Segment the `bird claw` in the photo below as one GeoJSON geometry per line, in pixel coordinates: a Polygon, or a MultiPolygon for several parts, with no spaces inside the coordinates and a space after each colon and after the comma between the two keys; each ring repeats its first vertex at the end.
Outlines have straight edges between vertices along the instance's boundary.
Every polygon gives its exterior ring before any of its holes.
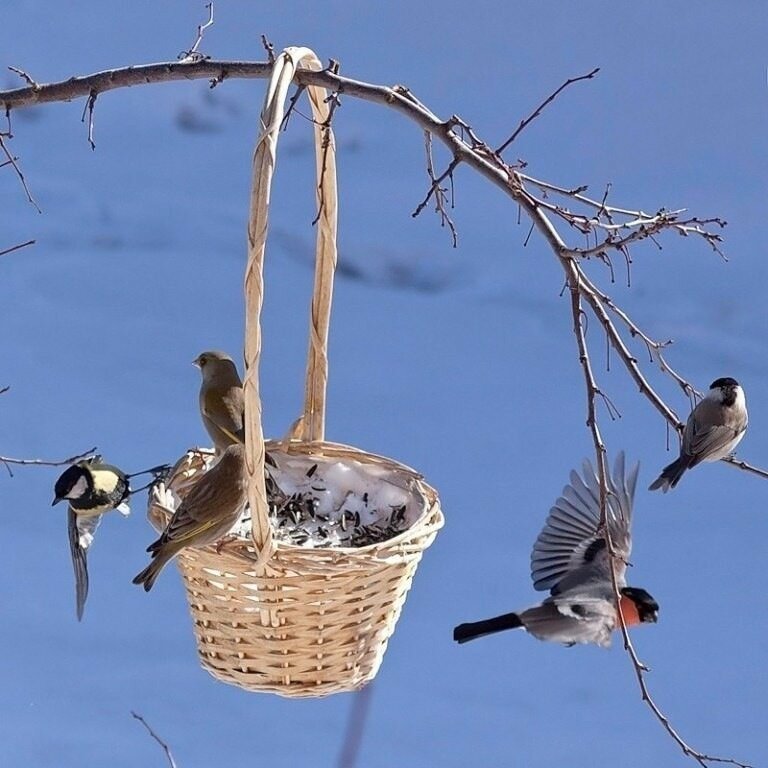
{"type": "Polygon", "coordinates": [[[220,539],[215,545],[216,554],[220,554],[223,547],[236,541],[239,537],[233,534],[228,534],[220,539]]]}

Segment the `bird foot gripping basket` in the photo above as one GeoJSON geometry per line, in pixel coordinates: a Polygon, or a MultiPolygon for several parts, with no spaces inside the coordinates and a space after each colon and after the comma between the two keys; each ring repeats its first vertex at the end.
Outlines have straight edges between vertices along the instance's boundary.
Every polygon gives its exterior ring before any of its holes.
{"type": "MultiPolygon", "coordinates": [[[[325,393],[327,378],[327,341],[336,253],[337,205],[334,138],[330,126],[327,92],[318,86],[306,88],[313,109],[318,205],[317,257],[312,305],[304,412],[284,441],[263,441],[258,376],[261,335],[262,278],[271,182],[287,91],[297,68],[322,69],[315,53],[305,48],[288,48],[276,58],[261,116],[261,129],[254,156],[249,228],[249,250],[245,281],[246,306],[245,375],[246,460],[250,524],[217,545],[184,549],[177,558],[188,596],[201,663],[216,679],[254,691],[268,691],[287,696],[316,696],[358,689],[375,676],[424,550],[431,544],[443,521],[437,494],[416,472],[396,462],[352,447],[324,442],[325,393]],[[309,546],[285,539],[270,518],[265,475],[265,457],[268,477],[273,467],[292,468],[306,479],[319,467],[329,469],[324,484],[343,483],[339,476],[351,471],[364,488],[382,486],[400,518],[386,539],[370,544],[358,536],[355,547],[341,529],[360,530],[359,514],[344,508],[335,523],[336,545],[309,546]]],[[[179,461],[170,479],[150,499],[149,517],[157,527],[165,526],[175,504],[210,459],[204,452],[191,451],[179,461]]]]}

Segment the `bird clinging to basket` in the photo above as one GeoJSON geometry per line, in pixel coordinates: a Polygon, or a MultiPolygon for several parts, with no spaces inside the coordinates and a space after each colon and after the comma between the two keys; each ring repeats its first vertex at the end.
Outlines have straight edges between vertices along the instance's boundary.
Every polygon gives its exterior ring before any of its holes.
{"type": "Polygon", "coordinates": [[[127,474],[114,465],[104,463],[101,456],[93,455],[70,466],[60,475],[55,484],[53,506],[64,500],[68,501],[68,538],[75,577],[76,593],[76,612],[78,620],[82,619],[89,588],[89,578],[87,562],[87,553],[93,542],[95,532],[104,514],[115,509],[125,516],[129,513],[128,501],[132,493],[143,490],[147,485],[135,491],[130,488],[130,478],[151,473],[156,479],[170,469],[170,465],[160,465],[144,471],[127,474]]]}

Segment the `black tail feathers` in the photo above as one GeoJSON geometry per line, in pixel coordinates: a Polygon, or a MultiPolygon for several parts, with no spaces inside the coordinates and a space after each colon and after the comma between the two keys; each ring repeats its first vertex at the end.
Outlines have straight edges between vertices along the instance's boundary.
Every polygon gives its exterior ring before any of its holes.
{"type": "Polygon", "coordinates": [[[508,613],[496,617],[481,621],[461,624],[455,627],[453,633],[453,640],[459,643],[464,643],[477,638],[496,633],[501,631],[523,627],[523,623],[519,615],[515,613],[508,613]]]}
{"type": "Polygon", "coordinates": [[[665,493],[670,489],[676,486],[687,469],[689,469],[692,465],[690,458],[686,456],[681,456],[662,470],[659,477],[649,486],[649,490],[656,490],[660,489],[665,493]]]}

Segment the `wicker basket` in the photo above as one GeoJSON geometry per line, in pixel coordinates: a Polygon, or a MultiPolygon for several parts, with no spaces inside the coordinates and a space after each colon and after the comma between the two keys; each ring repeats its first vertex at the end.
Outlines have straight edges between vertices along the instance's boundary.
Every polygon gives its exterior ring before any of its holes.
{"type": "MultiPolygon", "coordinates": [[[[249,228],[249,255],[245,278],[246,310],[245,367],[246,455],[253,540],[226,541],[223,545],[184,550],[178,558],[189,601],[202,665],[217,679],[254,691],[267,691],[294,697],[317,696],[358,689],[375,676],[424,550],[431,544],[443,521],[437,493],[408,467],[358,449],[324,441],[328,329],[336,255],[336,224],[337,206],[334,140],[330,125],[326,90],[316,87],[307,88],[313,112],[318,186],[317,257],[312,308],[304,412],[285,441],[269,441],[266,447],[313,456],[348,457],[364,464],[382,464],[403,472],[423,500],[423,511],[410,529],[382,543],[357,548],[345,547],[317,549],[289,545],[275,540],[268,517],[264,480],[265,445],[262,432],[258,374],[261,334],[259,319],[263,295],[262,272],[271,181],[276,159],[276,147],[288,89],[298,65],[318,70],[322,66],[313,52],[305,48],[288,48],[277,57],[261,116],[262,127],[254,156],[249,228]]],[[[179,461],[167,485],[179,497],[205,463],[200,451],[191,451],[179,461]]],[[[156,527],[163,527],[172,511],[162,490],[150,498],[149,516],[156,527]]]]}

